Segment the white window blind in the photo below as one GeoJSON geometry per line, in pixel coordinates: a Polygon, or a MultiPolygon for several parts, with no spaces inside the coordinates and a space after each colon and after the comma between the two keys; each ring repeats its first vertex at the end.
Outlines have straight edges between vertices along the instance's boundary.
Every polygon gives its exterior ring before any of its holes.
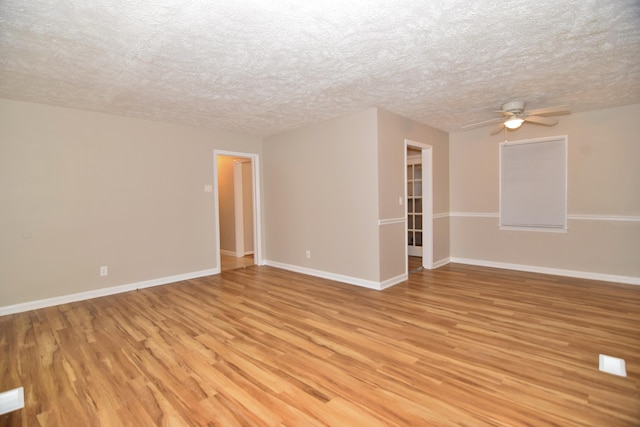
{"type": "Polygon", "coordinates": [[[533,229],[566,229],[567,193],[567,136],[506,143],[500,143],[500,227],[523,227],[533,229]]]}

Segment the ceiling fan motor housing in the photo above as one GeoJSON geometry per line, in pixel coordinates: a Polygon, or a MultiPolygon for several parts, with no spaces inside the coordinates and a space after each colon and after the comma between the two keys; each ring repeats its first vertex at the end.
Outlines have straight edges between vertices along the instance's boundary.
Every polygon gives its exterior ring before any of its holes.
{"type": "Polygon", "coordinates": [[[524,113],[525,103],[521,101],[514,101],[512,102],[506,103],[502,105],[502,111],[511,113],[517,115],[524,113]]]}

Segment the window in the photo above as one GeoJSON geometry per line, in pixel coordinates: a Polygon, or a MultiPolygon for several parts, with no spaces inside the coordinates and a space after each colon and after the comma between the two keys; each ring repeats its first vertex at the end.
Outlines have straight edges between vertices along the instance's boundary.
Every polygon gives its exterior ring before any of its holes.
{"type": "Polygon", "coordinates": [[[506,229],[514,228],[528,230],[555,231],[566,231],[567,227],[566,217],[567,205],[567,136],[505,143],[500,143],[500,227],[506,229]]]}

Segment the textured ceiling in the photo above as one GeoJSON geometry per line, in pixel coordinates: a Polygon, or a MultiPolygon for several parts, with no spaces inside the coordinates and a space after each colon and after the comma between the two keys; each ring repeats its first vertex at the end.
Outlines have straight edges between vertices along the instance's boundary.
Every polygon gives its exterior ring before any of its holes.
{"type": "Polygon", "coordinates": [[[514,0],[492,1],[447,0],[439,1],[399,0],[223,0],[213,1],[153,0],[0,0],[0,97],[261,135],[268,135],[371,107],[380,107],[446,131],[454,131],[466,124],[489,119],[504,101],[525,100],[528,108],[567,105],[575,112],[640,103],[640,0],[514,0]]]}

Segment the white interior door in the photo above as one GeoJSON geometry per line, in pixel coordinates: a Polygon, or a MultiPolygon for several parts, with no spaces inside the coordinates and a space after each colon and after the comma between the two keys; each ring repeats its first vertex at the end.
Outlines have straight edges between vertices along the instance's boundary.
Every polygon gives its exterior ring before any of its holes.
{"type": "Polygon", "coordinates": [[[423,208],[422,185],[422,160],[420,155],[407,156],[407,245],[408,255],[422,257],[423,247],[423,208]]]}
{"type": "Polygon", "coordinates": [[[433,266],[433,171],[432,146],[409,140],[405,140],[406,162],[406,191],[405,198],[407,206],[407,256],[422,256],[422,266],[430,270],[433,266]]]}

